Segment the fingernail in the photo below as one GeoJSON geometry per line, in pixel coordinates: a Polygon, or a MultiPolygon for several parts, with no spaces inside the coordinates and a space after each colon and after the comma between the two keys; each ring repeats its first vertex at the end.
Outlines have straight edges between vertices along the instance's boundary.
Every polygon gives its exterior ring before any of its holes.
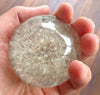
{"type": "Polygon", "coordinates": [[[96,41],[99,45],[99,38],[96,34],[95,36],[96,37],[96,41]]]}
{"type": "Polygon", "coordinates": [[[89,70],[87,66],[86,67],[84,63],[83,65],[83,76],[84,78],[87,77],[89,70]]]}
{"type": "Polygon", "coordinates": [[[49,8],[48,5],[43,5],[35,7],[38,8],[42,8],[40,7],[45,8],[49,8]]]}

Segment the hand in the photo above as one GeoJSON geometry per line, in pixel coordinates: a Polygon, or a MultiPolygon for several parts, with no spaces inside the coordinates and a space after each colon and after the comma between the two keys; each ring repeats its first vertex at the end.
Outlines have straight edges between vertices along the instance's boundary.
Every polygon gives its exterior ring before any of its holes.
{"type": "MultiPolygon", "coordinates": [[[[76,60],[70,63],[69,70],[70,79],[61,85],[56,87],[48,88],[39,88],[31,86],[25,83],[21,80],[16,75],[13,71],[9,63],[8,56],[8,47],[9,41],[12,35],[16,28],[17,27],[23,22],[29,18],[38,15],[44,15],[49,14],[49,8],[46,6],[44,6],[33,8],[22,7],[18,6],[20,7],[15,7],[10,10],[1,16],[0,17],[0,95],[76,95],[75,93],[80,89],[86,85],[87,85],[91,78],[91,72],[88,66],[87,66],[80,61],[76,60]]],[[[97,52],[98,48],[98,38],[96,35],[92,34],[94,31],[95,26],[93,22],[91,20],[84,17],[81,17],[79,18],[71,24],[72,26],[78,34],[80,38],[80,42],[82,55],[82,60],[92,55],[97,52]]],[[[72,8],[69,4],[65,3],[61,4],[57,11],[53,13],[57,18],[62,20],[66,23],[70,23],[72,20],[73,16],[73,12],[72,8]]]]}

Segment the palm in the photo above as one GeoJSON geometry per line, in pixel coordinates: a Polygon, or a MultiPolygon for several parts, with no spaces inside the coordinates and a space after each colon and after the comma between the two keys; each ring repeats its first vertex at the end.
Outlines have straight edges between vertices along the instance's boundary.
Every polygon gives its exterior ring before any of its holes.
{"type": "MultiPolygon", "coordinates": [[[[30,8],[16,7],[4,14],[0,17],[0,95],[73,95],[71,94],[77,91],[76,89],[79,89],[88,83],[91,78],[91,74],[88,67],[87,66],[82,64],[82,62],[76,60],[71,63],[69,67],[69,72],[70,78],[68,81],[61,85],[56,87],[50,88],[39,88],[31,86],[25,83],[17,77],[10,66],[7,53],[8,53],[8,46],[10,38],[12,34],[16,27],[18,27],[22,22],[31,17],[36,15],[49,14],[49,10],[48,7],[44,6],[46,7],[34,8],[30,8]],[[77,68],[76,66],[77,64],[77,68]],[[88,79],[87,77],[88,75],[88,79]]],[[[94,26],[93,22],[85,18],[78,18],[75,22],[71,24],[72,26],[76,31],[79,34],[81,47],[82,53],[82,59],[83,59],[93,54],[97,51],[98,47],[98,43],[97,38],[94,34],[92,34],[94,30],[94,26]]],[[[71,6],[65,3],[63,3],[53,15],[54,15],[58,18],[63,20],[66,23],[70,23],[72,19],[72,15],[73,15],[71,6]]]]}

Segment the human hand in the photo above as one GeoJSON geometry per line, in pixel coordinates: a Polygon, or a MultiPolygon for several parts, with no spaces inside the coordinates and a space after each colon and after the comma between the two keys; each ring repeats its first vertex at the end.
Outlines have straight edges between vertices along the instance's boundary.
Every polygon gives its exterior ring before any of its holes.
{"type": "MultiPolygon", "coordinates": [[[[44,15],[49,14],[49,8],[46,6],[43,6],[35,8],[19,7],[15,7],[10,10],[1,16],[0,17],[0,95],[76,95],[75,93],[80,89],[86,85],[87,85],[91,78],[91,72],[88,66],[87,66],[80,61],[76,60],[70,63],[69,70],[70,79],[61,85],[56,87],[48,88],[39,88],[31,86],[25,83],[18,77],[16,75],[13,71],[10,65],[8,57],[8,47],[9,41],[13,33],[18,26],[23,22],[29,18],[38,15],[44,15]]],[[[89,19],[82,17],[79,18],[71,24],[74,29],[78,34],[80,38],[80,42],[82,55],[82,60],[92,55],[97,52],[98,48],[98,38],[97,36],[93,34],[95,26],[93,22],[89,19]]],[[[70,23],[72,20],[73,16],[73,12],[72,8],[69,4],[65,3],[61,4],[57,11],[53,13],[57,18],[62,20],[66,23],[70,23]]]]}

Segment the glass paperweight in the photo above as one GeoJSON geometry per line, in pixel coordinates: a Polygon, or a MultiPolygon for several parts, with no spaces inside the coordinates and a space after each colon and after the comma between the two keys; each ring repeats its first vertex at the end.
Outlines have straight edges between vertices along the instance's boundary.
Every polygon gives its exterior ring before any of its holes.
{"type": "Polygon", "coordinates": [[[80,60],[81,56],[80,43],[79,38],[77,34],[72,28],[69,24],[65,24],[56,19],[56,16],[44,15],[43,16],[39,16],[33,17],[29,19],[20,25],[16,30],[11,39],[9,43],[9,49],[8,54],[10,63],[15,72],[22,80],[28,84],[30,84],[37,87],[53,87],[61,84],[65,82],[69,78],[68,71],[68,67],[71,61],[76,60],[76,59],[80,60]]]}

